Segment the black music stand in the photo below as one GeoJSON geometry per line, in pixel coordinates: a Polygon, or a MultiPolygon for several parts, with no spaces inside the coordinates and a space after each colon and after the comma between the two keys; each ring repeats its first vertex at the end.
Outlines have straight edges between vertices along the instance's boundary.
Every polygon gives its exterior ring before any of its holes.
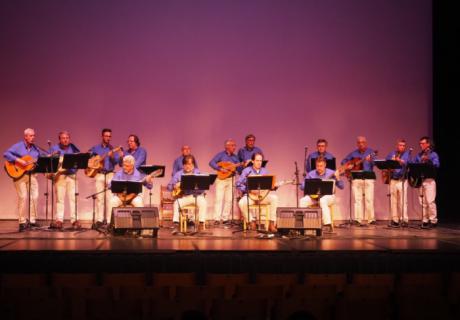
{"type": "Polygon", "coordinates": [[[309,179],[305,179],[304,184],[304,195],[318,195],[318,200],[321,196],[326,195],[331,195],[334,193],[334,189],[335,181],[333,180],[310,179],[309,179]]]}
{"type": "MultiPolygon", "coordinates": [[[[196,213],[198,209],[197,204],[197,198],[200,192],[207,190],[209,190],[210,187],[215,181],[218,175],[214,174],[186,174],[181,176],[180,188],[185,192],[189,193],[190,191],[193,196],[195,203],[195,231],[189,234],[194,235],[199,233],[197,227],[199,224],[198,214],[196,213]]],[[[179,207],[179,212],[182,213],[182,211],[179,200],[180,198],[176,199],[179,207]]],[[[213,233],[207,232],[208,233],[201,232],[201,234],[205,234],[209,235],[213,233]]],[[[178,234],[177,232],[173,234],[178,234]]]]}
{"type": "MultiPolygon", "coordinates": [[[[382,170],[387,170],[387,172],[389,176],[390,181],[388,184],[388,191],[387,195],[389,202],[389,225],[387,226],[391,226],[392,217],[391,212],[391,176],[392,172],[389,170],[400,169],[402,168],[401,164],[398,161],[394,160],[389,160],[381,159],[383,160],[376,159],[374,162],[378,169],[382,170]]],[[[402,207],[402,211],[403,209],[402,216],[404,213],[404,202],[403,200],[402,207]]],[[[403,222],[403,217],[401,218],[400,216],[399,223],[403,222]]],[[[404,193],[404,189],[402,192],[404,193]]]]}
{"type": "Polygon", "coordinates": [[[420,187],[421,185],[422,190],[420,194],[421,202],[422,216],[421,221],[423,226],[423,218],[425,215],[424,204],[424,198],[425,190],[422,182],[426,179],[436,179],[436,168],[430,163],[408,163],[408,176],[413,179],[420,180],[421,182],[420,187]]]}
{"type": "Polygon", "coordinates": [[[78,192],[77,175],[79,169],[86,169],[88,166],[88,162],[91,155],[90,153],[75,153],[71,154],[64,154],[62,164],[62,168],[66,170],[75,169],[75,195],[74,193],[75,201],[75,221],[79,220],[78,219],[77,206],[77,198],[79,194],[78,192]]]}
{"type": "MultiPolygon", "coordinates": [[[[59,161],[59,156],[42,156],[37,159],[36,165],[32,173],[54,174],[58,171],[59,161]]],[[[48,181],[46,181],[46,190],[45,195],[46,200],[45,213],[46,225],[48,222],[48,212],[49,186],[48,181]]],[[[53,220],[54,208],[54,179],[51,179],[51,220],[53,220]]],[[[29,220],[30,218],[30,207],[29,208],[29,220]]],[[[30,200],[28,205],[30,206],[30,200]]],[[[30,187],[30,180],[29,185],[30,187]]]]}
{"type": "MultiPolygon", "coordinates": [[[[145,165],[146,166],[140,166],[138,169],[138,170],[147,175],[157,170],[161,170],[161,174],[156,177],[164,177],[165,175],[165,166],[163,165],[153,165],[149,166],[145,165]]],[[[149,207],[153,206],[152,205],[151,201],[152,195],[152,189],[149,189],[149,207]]]]}
{"type": "MultiPolygon", "coordinates": [[[[362,187],[363,194],[362,192],[363,204],[363,218],[365,215],[366,209],[366,205],[365,198],[366,200],[365,187],[365,180],[376,180],[376,176],[374,171],[354,170],[350,170],[351,176],[351,180],[362,180],[363,188],[362,187]]],[[[359,226],[363,226],[362,224],[359,226]]]]}
{"type": "MultiPolygon", "coordinates": [[[[336,169],[336,159],[335,157],[331,159],[326,159],[326,168],[330,169],[335,171],[336,169]]],[[[310,161],[310,166],[312,169],[313,171],[316,167],[316,162],[317,158],[311,158],[310,161]]]]}
{"type": "MultiPolygon", "coordinates": [[[[247,194],[246,192],[247,199],[248,223],[250,223],[249,197],[249,192],[252,191],[257,190],[260,196],[261,190],[272,190],[273,186],[273,181],[274,175],[253,175],[251,176],[247,176],[247,184],[246,188],[247,194]]],[[[258,207],[258,212],[259,228],[257,231],[261,233],[269,233],[264,230],[260,230],[261,220],[260,213],[261,215],[261,200],[257,201],[258,207]]]]}

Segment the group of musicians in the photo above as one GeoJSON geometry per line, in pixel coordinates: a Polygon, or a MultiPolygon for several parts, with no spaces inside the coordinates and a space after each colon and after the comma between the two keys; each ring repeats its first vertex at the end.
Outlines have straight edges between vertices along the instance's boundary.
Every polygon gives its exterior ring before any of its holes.
{"type": "MultiPolygon", "coordinates": [[[[270,174],[264,164],[264,155],[262,150],[255,145],[256,137],[252,134],[245,136],[245,146],[236,151],[236,142],[230,138],[224,142],[224,150],[216,154],[209,163],[210,167],[217,171],[216,188],[213,220],[215,224],[229,224],[233,218],[233,200],[239,198],[238,205],[243,217],[251,229],[256,229],[257,218],[249,209],[251,205],[260,204],[269,205],[269,232],[276,232],[276,211],[279,197],[273,192],[268,191],[260,198],[260,190],[247,190],[247,181],[249,176],[264,176],[270,174]],[[258,192],[258,196],[248,196],[258,192]]],[[[147,152],[140,145],[140,138],[133,134],[129,135],[126,150],[120,147],[114,148],[111,143],[112,130],[105,128],[101,134],[101,142],[90,149],[89,153],[100,160],[101,164],[94,176],[96,192],[95,222],[98,228],[110,220],[110,214],[113,207],[129,204],[136,207],[144,207],[142,194],[136,194],[127,199],[111,193],[110,186],[113,181],[131,181],[140,182],[147,188],[152,189],[153,177],[140,172],[139,167],[146,164],[147,152]],[[116,165],[122,166],[120,170],[115,171],[116,165]]],[[[411,149],[407,149],[406,140],[397,139],[395,150],[389,153],[385,159],[395,161],[399,164],[398,168],[384,171],[388,179],[391,203],[391,217],[390,226],[395,227],[408,225],[407,204],[407,168],[409,163],[423,163],[437,169],[440,165],[438,154],[433,149],[431,139],[425,136],[420,139],[420,150],[415,157],[411,158],[411,149]]],[[[328,161],[336,158],[327,151],[328,144],[325,139],[318,139],[316,146],[317,150],[309,155],[305,162],[306,180],[298,185],[303,190],[308,179],[333,180],[339,189],[344,189],[343,176],[357,170],[361,172],[373,172],[377,152],[368,146],[366,138],[360,135],[356,141],[357,149],[349,153],[335,170],[328,168],[328,161]]],[[[39,156],[59,156],[62,161],[63,154],[74,154],[81,151],[71,142],[70,133],[66,131],[59,132],[59,142],[53,146],[48,140],[49,150],[44,150],[35,144],[35,131],[28,127],[24,132],[23,140],[13,145],[3,154],[7,162],[19,168],[27,168],[29,164],[25,159],[37,160],[39,156]]],[[[73,228],[77,229],[81,227],[76,211],[75,198],[77,185],[75,169],[64,169],[59,167],[58,171],[48,176],[53,181],[56,188],[56,214],[50,228],[63,229],[64,213],[64,200],[67,195],[70,211],[70,218],[73,228]]],[[[13,179],[18,198],[19,232],[36,225],[38,192],[37,174],[29,171],[21,176],[13,179]]],[[[374,189],[375,179],[369,178],[354,179],[350,176],[352,202],[354,210],[354,223],[360,226],[364,223],[375,224],[374,205],[374,189]]],[[[420,180],[419,198],[423,209],[422,228],[433,228],[437,226],[436,193],[436,182],[433,176],[426,176],[420,180]]],[[[174,202],[173,211],[173,221],[176,228],[179,223],[180,208],[192,204],[197,204],[199,228],[203,229],[207,214],[207,202],[203,190],[183,190],[174,202]]],[[[179,187],[183,175],[200,174],[197,163],[189,145],[184,145],[178,158],[174,160],[172,177],[168,185],[168,190],[173,191],[179,187]]],[[[330,208],[335,202],[335,195],[315,195],[305,195],[299,202],[300,207],[318,205],[322,210],[323,228],[330,229],[333,222],[331,217],[330,208]]]]}

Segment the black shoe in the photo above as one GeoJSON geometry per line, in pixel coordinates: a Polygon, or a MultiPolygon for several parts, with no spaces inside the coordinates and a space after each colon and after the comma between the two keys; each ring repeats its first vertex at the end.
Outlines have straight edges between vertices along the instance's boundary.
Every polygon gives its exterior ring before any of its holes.
{"type": "Polygon", "coordinates": [[[437,227],[437,223],[432,223],[431,221],[429,222],[430,228],[436,228],[437,227]]]}
{"type": "Polygon", "coordinates": [[[400,223],[398,222],[396,222],[392,220],[389,225],[389,227],[396,228],[400,227],[400,223]]]}
{"type": "Polygon", "coordinates": [[[421,226],[422,229],[430,229],[430,223],[428,222],[423,222],[421,226]]]}
{"type": "Polygon", "coordinates": [[[96,230],[97,229],[104,227],[104,223],[100,221],[96,221],[94,226],[96,230]]]}
{"type": "Polygon", "coordinates": [[[367,223],[370,225],[376,225],[376,221],[375,220],[373,220],[367,223]]]}
{"type": "Polygon", "coordinates": [[[353,223],[353,225],[360,226],[362,226],[362,223],[356,220],[354,220],[353,223]]]}
{"type": "Polygon", "coordinates": [[[403,228],[407,228],[409,226],[408,222],[404,221],[402,222],[401,223],[401,227],[403,228]]]}
{"type": "Polygon", "coordinates": [[[229,220],[224,220],[223,223],[223,225],[227,225],[231,224],[231,221],[229,220]]]}
{"type": "Polygon", "coordinates": [[[214,223],[215,227],[216,226],[220,224],[220,221],[219,220],[215,220],[214,223]]]}
{"type": "Polygon", "coordinates": [[[331,233],[332,232],[332,228],[331,224],[324,224],[322,228],[323,232],[331,233]]]}
{"type": "Polygon", "coordinates": [[[22,223],[20,224],[19,225],[19,232],[21,232],[26,231],[28,227],[26,223],[22,223]]]}
{"type": "Polygon", "coordinates": [[[29,227],[37,228],[41,226],[36,222],[33,223],[29,223],[29,227]]]}
{"type": "Polygon", "coordinates": [[[195,222],[193,220],[189,220],[188,222],[187,220],[187,226],[191,227],[195,226],[195,222]]]}

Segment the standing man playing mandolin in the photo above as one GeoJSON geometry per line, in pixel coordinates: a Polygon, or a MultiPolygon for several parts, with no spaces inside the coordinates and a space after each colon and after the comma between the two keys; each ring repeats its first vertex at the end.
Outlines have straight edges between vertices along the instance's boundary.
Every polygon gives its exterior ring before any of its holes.
{"type": "MultiPolygon", "coordinates": [[[[359,225],[361,225],[364,218],[366,218],[369,224],[375,224],[374,203],[374,188],[375,180],[370,179],[360,180],[351,180],[352,193],[354,206],[354,214],[355,222],[359,225]],[[363,207],[363,195],[365,195],[364,203],[365,211],[363,207]]],[[[357,136],[357,149],[348,154],[341,162],[342,166],[344,166],[347,171],[352,170],[373,171],[373,160],[377,152],[367,146],[367,139],[363,136],[357,136]]]]}
{"type": "Polygon", "coordinates": [[[110,213],[108,209],[110,209],[109,202],[112,195],[110,190],[105,190],[108,182],[112,180],[114,173],[114,169],[119,160],[121,153],[121,148],[114,148],[110,143],[112,136],[112,130],[108,128],[104,128],[102,131],[102,142],[92,147],[89,151],[93,157],[89,160],[90,164],[88,168],[85,172],[87,176],[95,178],[95,186],[97,195],[96,210],[96,227],[101,227],[106,219],[110,217],[110,213]]]}
{"type": "Polygon", "coordinates": [[[214,210],[214,223],[219,225],[219,221],[222,220],[224,224],[229,224],[229,217],[233,204],[233,179],[236,170],[241,164],[239,161],[238,157],[235,153],[236,147],[236,142],[232,139],[227,139],[224,144],[225,150],[216,154],[209,163],[212,168],[217,171],[218,177],[216,181],[216,192],[214,210]]]}
{"type": "Polygon", "coordinates": [[[17,166],[17,171],[25,171],[18,177],[13,179],[18,199],[19,232],[23,231],[30,226],[36,226],[38,191],[38,184],[36,174],[30,174],[30,186],[29,185],[29,174],[24,174],[33,169],[34,163],[40,155],[40,150],[34,145],[35,135],[35,131],[30,128],[24,129],[24,139],[10,147],[4,154],[4,158],[9,162],[9,165],[17,166]],[[27,220],[26,215],[28,188],[30,187],[30,197],[29,201],[31,202],[30,215],[30,221],[27,220]]]}

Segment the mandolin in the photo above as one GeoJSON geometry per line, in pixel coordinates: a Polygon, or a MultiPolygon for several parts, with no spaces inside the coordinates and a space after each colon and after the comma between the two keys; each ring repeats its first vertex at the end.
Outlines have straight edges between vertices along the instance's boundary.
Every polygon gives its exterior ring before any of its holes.
{"type": "Polygon", "coordinates": [[[217,178],[223,180],[232,176],[235,172],[238,167],[247,165],[246,164],[246,162],[242,162],[236,163],[228,162],[220,161],[222,162],[218,162],[217,165],[222,168],[227,170],[226,172],[218,171],[217,172],[217,178]]]}
{"type": "Polygon", "coordinates": [[[123,149],[121,146],[119,146],[107,152],[102,155],[96,155],[92,157],[88,160],[88,166],[85,170],[85,175],[92,178],[96,176],[98,173],[102,171],[104,165],[104,161],[110,152],[116,152],[123,149]]]}
{"type": "Polygon", "coordinates": [[[21,178],[24,174],[34,169],[35,165],[35,161],[31,155],[26,155],[20,158],[21,159],[26,162],[26,165],[24,166],[17,162],[12,162],[6,161],[4,165],[4,168],[9,177],[16,180],[21,178]]]}

